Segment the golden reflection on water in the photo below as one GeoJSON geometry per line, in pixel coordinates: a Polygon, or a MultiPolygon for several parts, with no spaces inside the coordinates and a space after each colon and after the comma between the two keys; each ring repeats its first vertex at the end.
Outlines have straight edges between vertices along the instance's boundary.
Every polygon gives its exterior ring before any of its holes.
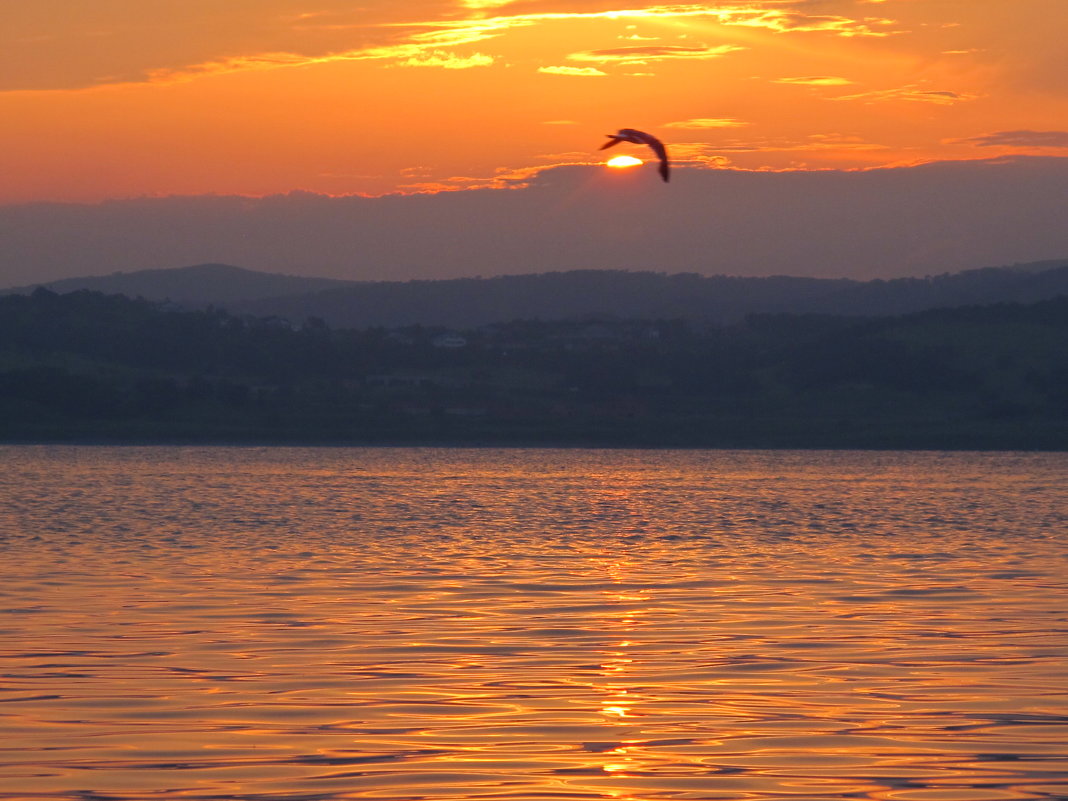
{"type": "Polygon", "coordinates": [[[9,508],[0,520],[0,799],[300,799],[734,800],[879,799],[902,801],[1068,798],[1066,552],[1065,455],[132,448],[0,448],[0,483],[9,508]]]}

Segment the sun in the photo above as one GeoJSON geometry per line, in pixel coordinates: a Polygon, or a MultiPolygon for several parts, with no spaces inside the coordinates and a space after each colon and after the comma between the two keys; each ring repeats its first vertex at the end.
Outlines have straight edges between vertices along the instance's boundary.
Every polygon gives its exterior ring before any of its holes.
{"type": "Polygon", "coordinates": [[[625,168],[642,165],[644,162],[640,159],[632,156],[624,155],[619,155],[605,162],[606,166],[614,168],[625,168]]]}

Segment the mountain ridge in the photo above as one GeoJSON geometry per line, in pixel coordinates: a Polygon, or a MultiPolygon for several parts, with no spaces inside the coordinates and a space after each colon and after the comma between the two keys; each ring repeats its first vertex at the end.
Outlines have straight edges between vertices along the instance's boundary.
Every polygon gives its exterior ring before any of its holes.
{"type": "Polygon", "coordinates": [[[66,279],[4,290],[0,294],[27,294],[38,286],[61,293],[85,289],[173,303],[186,308],[223,307],[234,313],[281,317],[297,321],[315,316],[336,327],[427,325],[464,328],[517,319],[556,319],[594,317],[678,318],[700,323],[729,324],[754,313],[804,313],[886,316],[937,308],[1012,301],[1031,302],[1068,294],[1068,263],[1067,259],[980,268],[935,276],[869,280],[781,276],[753,277],[593,269],[468,278],[365,281],[306,277],[256,271],[230,265],[211,264],[66,279]]]}

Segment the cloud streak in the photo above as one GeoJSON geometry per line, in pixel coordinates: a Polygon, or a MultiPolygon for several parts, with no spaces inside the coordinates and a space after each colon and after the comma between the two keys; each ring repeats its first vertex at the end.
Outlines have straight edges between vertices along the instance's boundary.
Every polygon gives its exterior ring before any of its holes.
{"type": "Polygon", "coordinates": [[[569,54],[567,58],[571,60],[588,62],[613,63],[624,65],[639,65],[657,61],[672,60],[702,60],[718,58],[745,49],[734,45],[702,46],[636,46],[604,49],[569,54]]]}
{"type": "Polygon", "coordinates": [[[836,76],[805,76],[801,77],[785,77],[773,80],[774,83],[810,86],[839,86],[853,84],[851,80],[836,76]]]}
{"type": "Polygon", "coordinates": [[[1014,130],[995,132],[952,141],[962,143],[973,144],[979,147],[1011,147],[1034,148],[1068,148],[1068,131],[1051,131],[1014,130]]]}
{"type": "Polygon", "coordinates": [[[538,72],[547,74],[580,77],[604,77],[608,74],[596,68],[592,67],[552,66],[538,67],[538,72]]]}
{"type": "Polygon", "coordinates": [[[919,102],[940,105],[950,105],[975,99],[976,95],[945,90],[927,90],[917,85],[909,85],[901,87],[852,94],[831,98],[838,101],[887,102],[898,101],[919,102]]]}
{"type": "Polygon", "coordinates": [[[447,69],[467,69],[492,65],[494,61],[493,56],[477,53],[465,57],[443,51],[436,50],[428,53],[410,57],[402,62],[399,62],[398,66],[413,67],[439,67],[447,69]]]}
{"type": "Polygon", "coordinates": [[[740,127],[748,124],[732,118],[695,118],[691,119],[666,123],[663,127],[668,128],[701,130],[704,129],[712,129],[740,127]]]}

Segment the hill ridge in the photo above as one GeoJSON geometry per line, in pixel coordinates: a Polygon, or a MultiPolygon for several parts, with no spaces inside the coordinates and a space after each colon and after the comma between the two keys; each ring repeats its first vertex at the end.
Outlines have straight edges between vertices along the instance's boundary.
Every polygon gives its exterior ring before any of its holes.
{"type": "MultiPolygon", "coordinates": [[[[424,325],[464,328],[516,319],[558,319],[582,317],[678,318],[700,323],[729,324],[753,313],[808,313],[884,316],[935,308],[1010,301],[1030,302],[1068,294],[1068,259],[1064,259],[982,268],[930,276],[887,279],[814,278],[783,275],[760,277],[643,271],[584,269],[486,277],[364,281],[296,276],[213,263],[46,282],[38,285],[59,293],[86,289],[174,303],[188,308],[223,307],[232,312],[300,320],[316,316],[337,327],[424,325]]],[[[7,289],[0,294],[28,293],[34,286],[7,289]]]]}

